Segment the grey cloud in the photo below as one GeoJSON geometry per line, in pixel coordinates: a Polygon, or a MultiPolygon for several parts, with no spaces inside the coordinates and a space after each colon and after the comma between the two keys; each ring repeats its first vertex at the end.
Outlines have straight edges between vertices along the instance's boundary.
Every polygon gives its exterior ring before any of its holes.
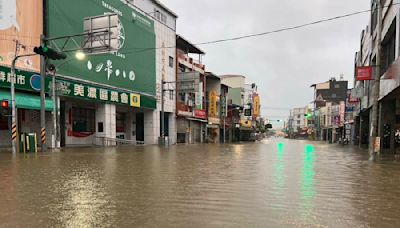
{"type": "MultiPolygon", "coordinates": [[[[259,85],[263,105],[270,107],[289,107],[306,105],[312,100],[312,90],[308,87],[313,83],[325,81],[331,77],[338,76],[343,73],[346,79],[351,81],[353,77],[353,65],[354,53],[358,50],[361,30],[368,24],[369,13],[365,14],[277,34],[231,42],[201,46],[207,53],[204,59],[207,69],[218,74],[233,73],[246,75],[249,82],[254,82],[259,85]]],[[[250,1],[228,0],[193,0],[189,1],[175,0],[163,0],[165,4],[179,15],[177,32],[193,42],[201,42],[268,31],[368,9],[370,2],[365,0],[304,0],[300,1],[288,0],[256,0],[250,1]]],[[[263,114],[283,118],[289,114],[287,110],[263,110],[263,114]]]]}

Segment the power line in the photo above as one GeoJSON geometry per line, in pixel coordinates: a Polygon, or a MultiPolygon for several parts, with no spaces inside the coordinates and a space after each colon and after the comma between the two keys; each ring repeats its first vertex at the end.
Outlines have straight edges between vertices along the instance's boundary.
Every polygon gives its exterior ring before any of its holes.
{"type": "MultiPolygon", "coordinates": [[[[195,45],[199,46],[225,42],[251,38],[256,37],[269,35],[282,32],[294,30],[319,24],[328,22],[341,19],[358,15],[366,13],[372,12],[372,9],[357,11],[355,12],[342,15],[324,19],[319,20],[308,23],[298,25],[274,30],[265,32],[247,35],[234,37],[230,38],[216,40],[197,43],[193,45],[195,45]]],[[[150,50],[166,48],[176,48],[176,46],[173,46],[169,47],[165,47],[143,48],[137,48],[142,50],[134,52],[127,52],[123,54],[125,54],[136,53],[145,51],[150,50]]],[[[391,3],[391,4],[384,6],[379,9],[382,9],[387,8],[395,5],[399,5],[400,3],[391,3]]],[[[127,49],[130,50],[132,49],[127,49]]]]}

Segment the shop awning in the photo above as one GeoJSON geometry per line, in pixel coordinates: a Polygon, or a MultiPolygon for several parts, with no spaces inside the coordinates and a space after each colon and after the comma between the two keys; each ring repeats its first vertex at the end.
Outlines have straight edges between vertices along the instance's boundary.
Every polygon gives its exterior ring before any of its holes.
{"type": "Polygon", "coordinates": [[[189,120],[203,122],[204,123],[208,123],[208,121],[206,120],[194,118],[186,118],[189,120]]]}
{"type": "MultiPolygon", "coordinates": [[[[25,93],[16,92],[16,98],[15,96],[16,104],[16,108],[25,109],[36,110],[40,110],[41,107],[40,102],[40,96],[31,94],[25,93]]],[[[0,90],[0,100],[11,100],[11,96],[10,91],[0,90]]],[[[46,97],[45,104],[46,111],[52,111],[53,109],[53,102],[51,99],[47,98],[46,97]]]]}

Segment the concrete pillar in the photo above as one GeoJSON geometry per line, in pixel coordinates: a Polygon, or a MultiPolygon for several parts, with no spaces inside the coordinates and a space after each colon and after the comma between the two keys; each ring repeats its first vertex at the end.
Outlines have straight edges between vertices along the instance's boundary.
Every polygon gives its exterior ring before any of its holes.
{"type": "Polygon", "coordinates": [[[158,144],[158,138],[160,135],[160,112],[156,110],[147,110],[145,111],[144,112],[144,136],[145,144],[149,144],[151,145],[158,144]]]}
{"type": "MultiPolygon", "coordinates": [[[[113,146],[117,144],[112,140],[116,138],[116,106],[113,104],[98,104],[96,110],[96,137],[102,137],[106,139],[105,141],[105,145],[103,146],[113,146]],[[103,130],[101,133],[99,130],[99,124],[103,124],[103,130]]],[[[96,140],[96,144],[101,143],[103,142],[101,141],[96,140]]]]}
{"type": "Polygon", "coordinates": [[[177,140],[177,126],[176,117],[174,113],[169,113],[168,117],[169,119],[169,142],[172,146],[172,144],[176,144],[177,140]]]}

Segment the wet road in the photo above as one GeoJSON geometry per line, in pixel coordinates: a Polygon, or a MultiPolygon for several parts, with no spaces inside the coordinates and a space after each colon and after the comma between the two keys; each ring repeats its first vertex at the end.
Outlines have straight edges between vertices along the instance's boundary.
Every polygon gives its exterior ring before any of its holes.
{"type": "Polygon", "coordinates": [[[358,151],[348,146],[344,147],[304,141],[291,141],[274,139],[255,144],[174,146],[163,152],[157,147],[128,147],[100,149],[70,149],[63,152],[13,157],[6,153],[0,153],[0,227],[400,227],[400,162],[392,157],[382,157],[372,162],[365,151],[358,151]]]}

